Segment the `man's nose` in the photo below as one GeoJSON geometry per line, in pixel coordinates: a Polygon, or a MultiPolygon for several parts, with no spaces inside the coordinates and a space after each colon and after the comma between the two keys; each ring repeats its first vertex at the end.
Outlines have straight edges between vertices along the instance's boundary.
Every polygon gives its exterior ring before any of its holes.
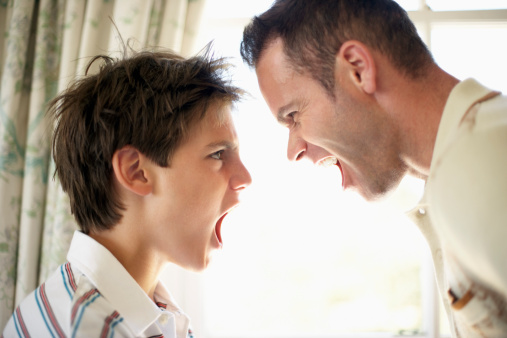
{"type": "Polygon", "coordinates": [[[290,161],[297,161],[301,160],[304,156],[307,149],[307,145],[305,141],[300,137],[291,133],[290,132],[289,137],[287,149],[287,156],[290,161]]]}

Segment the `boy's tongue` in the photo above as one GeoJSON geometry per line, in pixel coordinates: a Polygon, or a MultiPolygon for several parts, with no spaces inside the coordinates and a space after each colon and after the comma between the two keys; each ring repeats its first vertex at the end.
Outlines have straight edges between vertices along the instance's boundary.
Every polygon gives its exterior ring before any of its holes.
{"type": "Polygon", "coordinates": [[[227,214],[224,214],[217,222],[216,226],[215,227],[215,232],[221,247],[223,245],[221,233],[221,229],[222,223],[224,219],[227,214]]]}

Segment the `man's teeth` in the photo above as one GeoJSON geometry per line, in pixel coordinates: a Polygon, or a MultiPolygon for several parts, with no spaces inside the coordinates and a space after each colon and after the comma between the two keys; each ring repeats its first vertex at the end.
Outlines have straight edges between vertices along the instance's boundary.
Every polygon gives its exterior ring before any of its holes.
{"type": "Polygon", "coordinates": [[[337,158],[332,157],[328,157],[320,162],[321,165],[325,167],[330,167],[328,166],[336,165],[338,161],[337,158]]]}

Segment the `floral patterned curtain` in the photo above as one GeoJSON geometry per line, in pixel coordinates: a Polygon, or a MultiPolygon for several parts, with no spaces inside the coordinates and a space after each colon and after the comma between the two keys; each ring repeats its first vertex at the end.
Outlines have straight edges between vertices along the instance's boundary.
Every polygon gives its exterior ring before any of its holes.
{"type": "Polygon", "coordinates": [[[58,92],[66,88],[70,81],[83,74],[85,65],[92,56],[121,50],[118,31],[124,40],[134,38],[134,47],[159,46],[170,48],[186,56],[193,54],[203,46],[194,46],[195,41],[205,0],[0,0],[0,256],[0,333],[16,305],[64,261],[73,232],[77,227],[71,214],[67,197],[62,191],[57,180],[53,179],[54,166],[50,154],[50,143],[52,127],[45,117],[46,104],[58,92]],[[112,19],[119,30],[114,28],[112,19]]]}

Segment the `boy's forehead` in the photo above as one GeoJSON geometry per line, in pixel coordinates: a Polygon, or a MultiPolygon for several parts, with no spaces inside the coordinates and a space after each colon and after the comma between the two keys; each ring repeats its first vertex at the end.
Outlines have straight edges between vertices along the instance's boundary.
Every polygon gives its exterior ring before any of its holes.
{"type": "Polygon", "coordinates": [[[214,104],[209,105],[203,117],[195,119],[188,128],[185,136],[182,140],[181,146],[191,143],[207,142],[206,139],[211,142],[226,141],[221,138],[236,138],[236,133],[231,114],[231,104],[229,103],[220,105],[214,104]],[[223,133],[227,130],[226,134],[223,133]]]}
{"type": "Polygon", "coordinates": [[[220,127],[230,122],[231,118],[231,103],[225,103],[219,104],[215,103],[210,105],[206,111],[203,118],[198,120],[194,124],[194,129],[197,125],[200,128],[215,128],[220,127]]]}

